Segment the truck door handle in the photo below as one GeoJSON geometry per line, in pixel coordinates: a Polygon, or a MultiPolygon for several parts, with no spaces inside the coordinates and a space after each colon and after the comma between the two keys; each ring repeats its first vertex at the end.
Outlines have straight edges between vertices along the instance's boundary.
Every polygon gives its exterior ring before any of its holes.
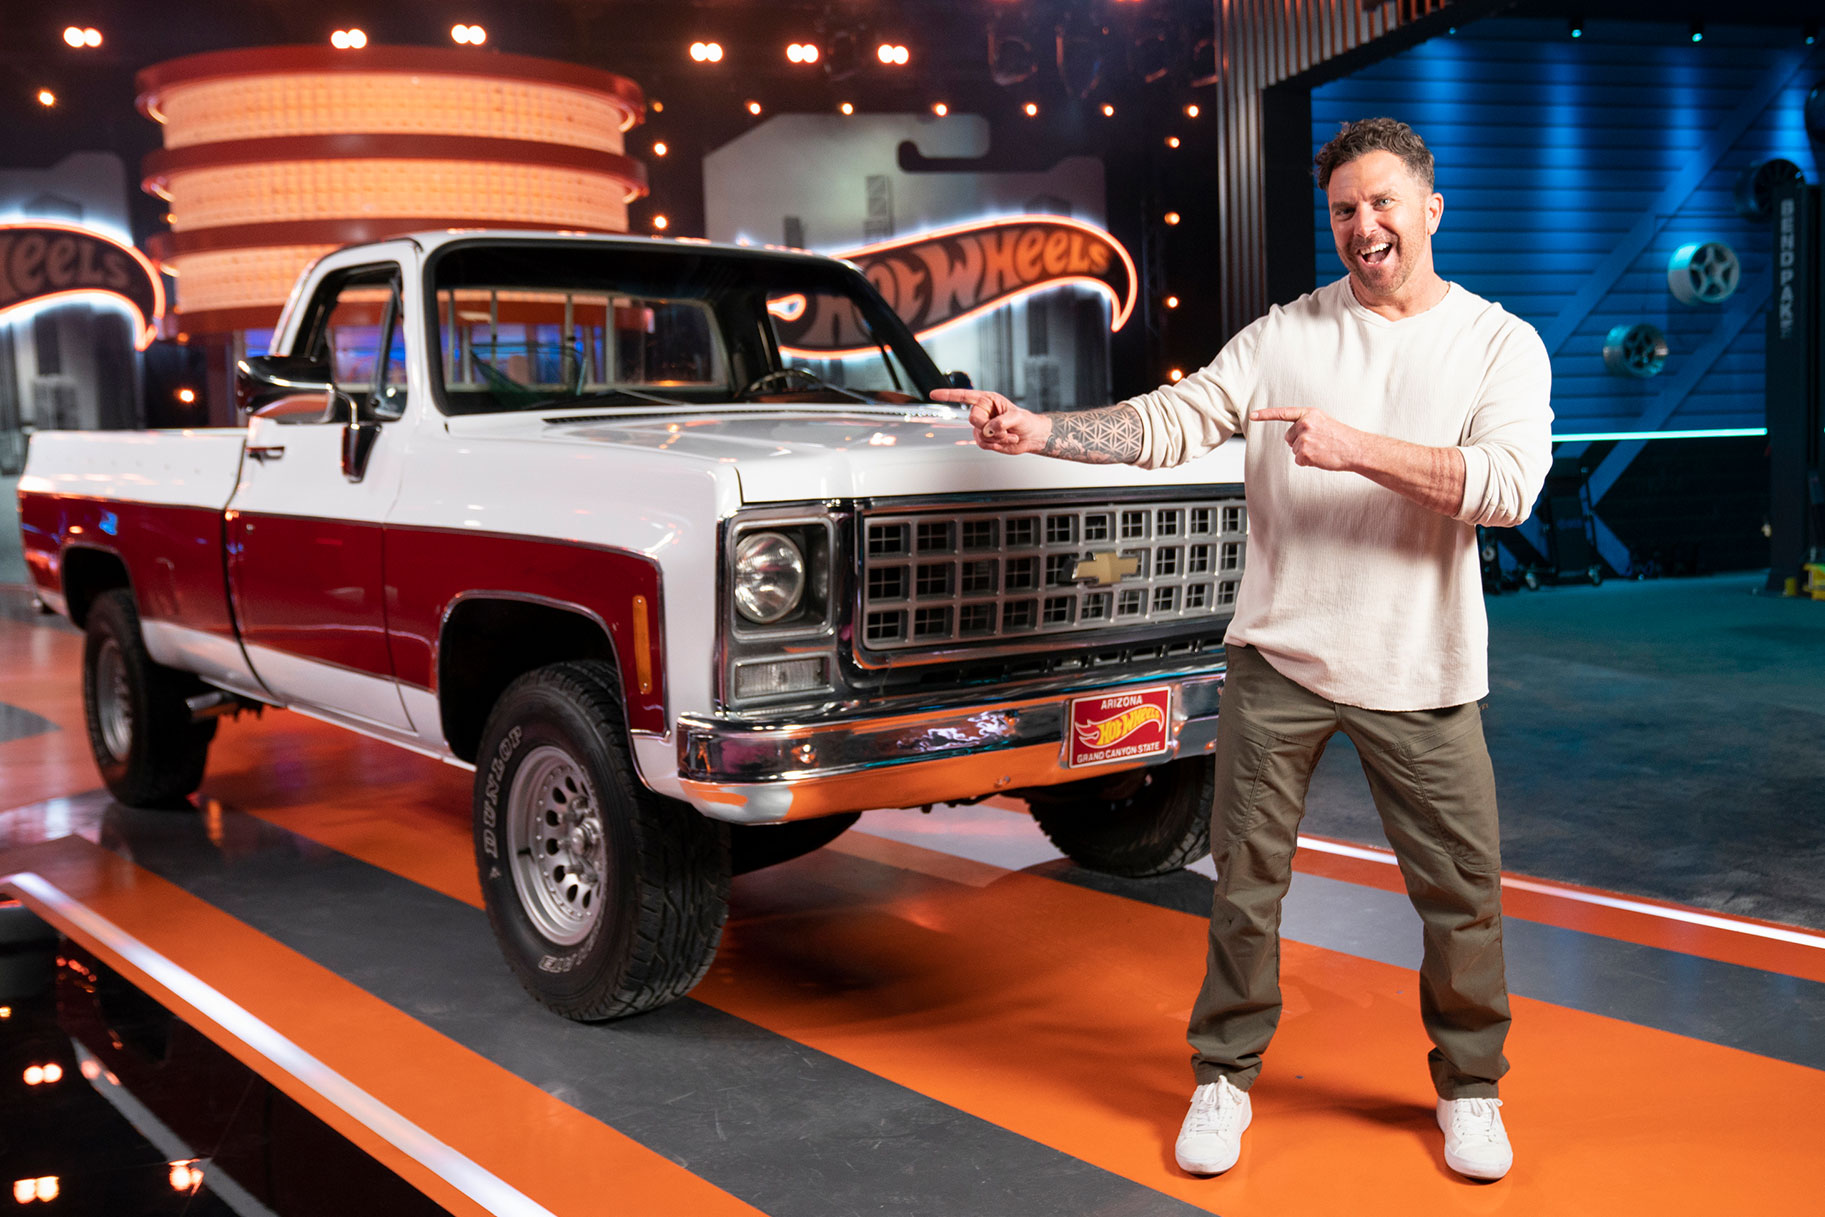
{"type": "Polygon", "coordinates": [[[281,459],[286,449],[281,445],[272,445],[268,446],[249,446],[246,454],[253,459],[263,462],[281,459]]]}

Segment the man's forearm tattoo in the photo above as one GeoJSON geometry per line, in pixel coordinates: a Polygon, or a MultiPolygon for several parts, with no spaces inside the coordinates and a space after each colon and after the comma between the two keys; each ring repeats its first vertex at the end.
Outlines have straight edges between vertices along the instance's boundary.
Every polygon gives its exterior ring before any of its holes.
{"type": "Polygon", "coordinates": [[[1142,427],[1139,415],[1130,405],[1119,405],[1095,410],[1056,414],[1051,417],[1051,431],[1042,449],[1045,455],[1091,464],[1131,463],[1140,456],[1142,449],[1142,427]]]}

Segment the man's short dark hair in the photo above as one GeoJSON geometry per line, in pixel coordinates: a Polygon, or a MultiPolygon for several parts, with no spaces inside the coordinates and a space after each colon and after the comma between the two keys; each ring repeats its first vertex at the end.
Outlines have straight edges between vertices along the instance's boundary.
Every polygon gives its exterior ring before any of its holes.
{"type": "Polygon", "coordinates": [[[1434,189],[1435,163],[1433,155],[1421,137],[1407,124],[1391,118],[1377,117],[1343,124],[1337,134],[1321,148],[1315,159],[1318,187],[1327,191],[1330,178],[1337,168],[1373,151],[1388,151],[1399,157],[1412,177],[1429,193],[1434,189]]]}

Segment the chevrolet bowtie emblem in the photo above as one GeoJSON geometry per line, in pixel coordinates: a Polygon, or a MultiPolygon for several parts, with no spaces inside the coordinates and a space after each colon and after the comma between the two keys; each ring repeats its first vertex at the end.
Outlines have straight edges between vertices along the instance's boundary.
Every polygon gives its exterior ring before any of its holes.
{"type": "Polygon", "coordinates": [[[1115,585],[1127,576],[1139,573],[1140,561],[1136,556],[1119,556],[1115,551],[1104,551],[1078,562],[1073,570],[1073,579],[1083,581],[1088,580],[1093,586],[1104,587],[1115,585]]]}

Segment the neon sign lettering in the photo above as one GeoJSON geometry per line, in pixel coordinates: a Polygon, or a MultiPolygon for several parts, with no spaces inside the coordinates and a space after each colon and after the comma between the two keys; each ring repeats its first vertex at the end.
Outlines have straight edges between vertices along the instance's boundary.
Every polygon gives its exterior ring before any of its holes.
{"type": "MultiPolygon", "coordinates": [[[[922,340],[1034,292],[1072,283],[1104,293],[1111,303],[1111,331],[1119,331],[1132,313],[1139,282],[1131,256],[1108,232],[1082,221],[1050,215],[1023,215],[959,225],[865,247],[838,255],[856,263],[894,310],[922,340]]],[[[802,357],[827,358],[869,353],[875,349],[853,309],[838,299],[824,298],[808,310],[802,297],[770,303],[784,352],[802,357]]]]}
{"type": "Polygon", "coordinates": [[[165,294],[159,273],[137,249],[93,230],[51,220],[0,223],[0,316],[56,299],[101,294],[124,302],[138,318],[134,339],[136,349],[144,350],[156,335],[156,326],[165,309],[165,294]]]}

